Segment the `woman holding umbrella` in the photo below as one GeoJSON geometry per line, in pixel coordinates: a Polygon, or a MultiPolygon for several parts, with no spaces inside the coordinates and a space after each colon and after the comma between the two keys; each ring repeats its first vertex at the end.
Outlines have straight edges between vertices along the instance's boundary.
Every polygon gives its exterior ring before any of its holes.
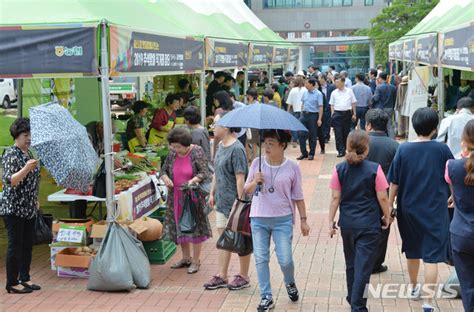
{"type": "Polygon", "coordinates": [[[40,173],[37,160],[33,159],[29,149],[31,142],[30,124],[29,119],[19,118],[10,126],[10,132],[15,141],[13,147],[6,152],[2,159],[3,175],[2,179],[4,184],[3,197],[0,206],[0,214],[4,219],[8,236],[8,246],[6,260],[7,280],[6,289],[8,293],[30,293],[34,290],[41,290],[40,286],[31,283],[29,274],[31,262],[35,223],[35,219],[37,215],[39,183],[40,173]],[[20,283],[24,287],[19,287],[20,283]]]}
{"type": "Polygon", "coordinates": [[[308,236],[310,228],[307,222],[306,211],[302,187],[302,179],[300,169],[295,162],[285,158],[284,152],[291,139],[291,135],[283,130],[265,130],[263,134],[265,155],[253,161],[244,189],[247,194],[252,194],[256,192],[258,184],[263,184],[262,190],[253,197],[250,216],[251,220],[252,238],[261,298],[257,311],[266,311],[274,307],[270,282],[270,271],[269,267],[270,253],[270,238],[273,236],[277,258],[284,276],[284,280],[288,295],[291,301],[296,302],[299,298],[298,290],[295,283],[294,266],[292,255],[292,243],[295,214],[295,206],[297,207],[301,221],[300,225],[302,236],[308,236]],[[261,161],[261,170],[258,169],[261,161]]]}

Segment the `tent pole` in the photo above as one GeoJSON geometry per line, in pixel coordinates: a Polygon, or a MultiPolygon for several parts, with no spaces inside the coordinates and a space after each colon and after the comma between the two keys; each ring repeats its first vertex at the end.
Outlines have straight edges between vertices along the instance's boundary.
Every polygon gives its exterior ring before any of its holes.
{"type": "Polygon", "coordinates": [[[101,30],[101,38],[100,61],[101,85],[102,113],[103,117],[104,145],[106,180],[106,196],[107,218],[108,221],[112,221],[115,215],[114,202],[114,189],[113,166],[112,141],[112,135],[111,116],[109,94],[109,73],[107,35],[107,23],[104,19],[100,24],[101,30]]]}
{"type": "Polygon", "coordinates": [[[245,99],[245,95],[246,95],[249,83],[248,74],[248,67],[249,66],[245,67],[244,72],[244,82],[243,91],[242,95],[244,96],[245,99]]]}
{"type": "Polygon", "coordinates": [[[200,104],[201,120],[201,124],[204,128],[205,127],[206,119],[206,105],[205,86],[205,71],[202,71],[200,74],[200,104]]]}
{"type": "Polygon", "coordinates": [[[273,67],[271,64],[269,67],[269,74],[268,72],[269,80],[269,86],[264,86],[267,88],[271,88],[271,87],[273,83],[273,67]]]}
{"type": "Polygon", "coordinates": [[[437,62],[438,68],[438,75],[437,94],[438,110],[439,114],[439,118],[440,120],[444,118],[445,104],[444,96],[445,94],[444,83],[444,79],[442,63],[442,56],[444,52],[442,49],[443,47],[444,36],[440,33],[438,33],[438,58],[437,62]]]}
{"type": "Polygon", "coordinates": [[[20,118],[23,116],[23,79],[19,79],[18,81],[17,90],[17,117],[20,118]]]}

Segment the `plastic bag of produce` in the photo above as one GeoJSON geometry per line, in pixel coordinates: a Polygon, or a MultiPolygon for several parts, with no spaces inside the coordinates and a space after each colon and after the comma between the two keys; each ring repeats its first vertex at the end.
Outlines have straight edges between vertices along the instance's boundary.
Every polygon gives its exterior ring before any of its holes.
{"type": "Polygon", "coordinates": [[[129,234],[127,231],[120,227],[122,239],[126,254],[129,262],[134,283],[139,288],[148,288],[151,281],[151,270],[149,260],[145,250],[141,241],[138,240],[129,234]]]}
{"type": "Polygon", "coordinates": [[[134,286],[131,267],[129,261],[123,241],[124,239],[121,233],[125,231],[118,223],[114,222],[109,224],[105,238],[96,256],[92,261],[90,267],[90,276],[87,287],[88,290],[107,291],[116,291],[131,290],[134,286]]]}

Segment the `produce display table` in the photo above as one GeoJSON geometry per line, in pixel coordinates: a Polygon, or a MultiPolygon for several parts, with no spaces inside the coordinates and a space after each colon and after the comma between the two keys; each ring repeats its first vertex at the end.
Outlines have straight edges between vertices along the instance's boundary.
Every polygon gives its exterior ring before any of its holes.
{"type": "MultiPolygon", "coordinates": [[[[158,180],[157,176],[146,176],[136,184],[130,188],[115,195],[115,199],[117,200],[117,217],[119,221],[131,221],[150,214],[161,204],[166,200],[167,190],[165,186],[158,180]]],[[[96,202],[99,208],[99,218],[102,219],[102,207],[101,203],[106,201],[104,198],[99,198],[94,196],[65,194],[65,190],[64,189],[48,196],[48,201],[55,202],[68,202],[73,204],[78,201],[96,202]]]]}
{"type": "Polygon", "coordinates": [[[105,198],[101,198],[93,196],[80,195],[70,194],[65,194],[66,190],[67,189],[63,189],[59,191],[48,196],[48,202],[66,202],[69,204],[70,214],[70,218],[87,218],[83,203],[94,202],[96,203],[93,208],[93,212],[98,206],[99,210],[99,219],[103,219],[102,202],[105,202],[105,198]],[[81,209],[84,215],[77,215],[77,213],[81,214],[81,209]]]}

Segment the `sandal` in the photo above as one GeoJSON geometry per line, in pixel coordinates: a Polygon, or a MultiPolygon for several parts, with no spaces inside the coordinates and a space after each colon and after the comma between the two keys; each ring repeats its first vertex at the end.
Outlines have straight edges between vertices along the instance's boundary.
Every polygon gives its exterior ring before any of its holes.
{"type": "Polygon", "coordinates": [[[191,260],[187,259],[181,259],[181,260],[171,266],[171,269],[178,269],[186,267],[190,267],[191,263],[192,264],[191,260]]]}
{"type": "Polygon", "coordinates": [[[200,268],[200,262],[199,260],[196,264],[196,262],[192,262],[187,271],[188,274],[193,274],[198,272],[200,268]]]}

